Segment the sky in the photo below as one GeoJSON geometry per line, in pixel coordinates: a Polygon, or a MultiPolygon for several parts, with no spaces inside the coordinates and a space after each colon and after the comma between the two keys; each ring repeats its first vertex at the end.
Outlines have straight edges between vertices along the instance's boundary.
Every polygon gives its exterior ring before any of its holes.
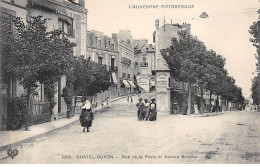
{"type": "Polygon", "coordinates": [[[120,30],[130,30],[133,38],[136,39],[148,39],[148,43],[152,43],[153,32],[155,31],[155,20],[160,19],[160,26],[162,26],[164,22],[164,17],[166,23],[179,23],[181,24],[185,22],[191,24],[191,33],[196,36],[205,43],[206,47],[215,51],[226,59],[226,65],[225,67],[228,71],[229,75],[235,78],[237,86],[241,87],[243,94],[246,98],[250,98],[251,79],[255,76],[256,66],[256,60],[254,56],[256,53],[256,49],[248,39],[252,37],[248,32],[250,26],[253,22],[258,20],[258,15],[256,11],[260,8],[260,4],[259,0],[189,0],[85,0],[88,11],[88,20],[87,22],[88,30],[94,30],[102,32],[110,37],[112,33],[116,33],[120,30]],[[128,8],[133,5],[159,5],[159,9],[138,9],[128,8]],[[194,8],[160,8],[161,5],[194,5],[194,8]],[[210,17],[203,19],[198,17],[202,12],[206,12],[210,17]]]}

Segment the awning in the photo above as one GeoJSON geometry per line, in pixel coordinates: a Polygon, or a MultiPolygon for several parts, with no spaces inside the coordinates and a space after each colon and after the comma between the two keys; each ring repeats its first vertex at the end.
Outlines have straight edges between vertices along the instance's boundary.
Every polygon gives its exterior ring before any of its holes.
{"type": "Polygon", "coordinates": [[[132,81],[128,80],[129,83],[132,88],[135,88],[136,86],[132,81]]]}
{"type": "Polygon", "coordinates": [[[116,74],[114,72],[110,75],[112,75],[112,79],[114,84],[117,85],[117,81],[116,74]]]}
{"type": "Polygon", "coordinates": [[[154,80],[150,80],[150,87],[155,86],[155,81],[154,80]]]}
{"type": "Polygon", "coordinates": [[[56,12],[57,13],[67,14],[67,13],[66,9],[65,9],[61,7],[49,0],[46,1],[46,0],[45,1],[41,0],[33,0],[31,1],[32,5],[32,6],[36,5],[52,10],[56,12]]]}
{"type": "Polygon", "coordinates": [[[65,21],[70,25],[74,24],[73,23],[73,22],[72,18],[69,17],[65,15],[59,14],[58,13],[58,18],[64,21],[65,21]]]}
{"type": "Polygon", "coordinates": [[[123,83],[125,87],[130,87],[129,82],[128,84],[127,80],[123,80],[123,83]]]}

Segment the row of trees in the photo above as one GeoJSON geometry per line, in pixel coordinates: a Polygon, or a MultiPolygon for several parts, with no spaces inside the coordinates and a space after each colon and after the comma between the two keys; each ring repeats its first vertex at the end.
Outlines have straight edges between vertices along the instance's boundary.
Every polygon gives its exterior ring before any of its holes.
{"type": "MultiPolygon", "coordinates": [[[[169,48],[161,50],[161,53],[166,61],[170,70],[174,77],[177,81],[181,81],[189,83],[189,91],[193,83],[197,85],[201,88],[201,102],[200,106],[203,106],[203,89],[206,89],[210,91],[210,100],[213,93],[217,94],[217,98],[220,94],[224,99],[234,102],[238,103],[243,104],[244,100],[241,89],[235,85],[235,81],[232,77],[228,76],[227,70],[224,67],[225,63],[225,59],[220,55],[216,54],[216,52],[212,50],[207,50],[207,49],[203,42],[199,40],[191,35],[186,31],[182,31],[178,33],[179,38],[172,38],[172,44],[169,48]]],[[[189,92],[188,113],[190,113],[191,107],[191,90],[189,92]]],[[[203,107],[199,107],[203,111],[203,107]]]]}
{"type": "Polygon", "coordinates": [[[77,46],[66,38],[62,38],[62,31],[59,29],[48,32],[45,25],[46,21],[41,15],[37,17],[33,17],[25,23],[18,17],[13,18],[14,27],[9,29],[4,35],[3,52],[3,65],[5,74],[11,76],[15,76],[26,91],[27,103],[27,107],[25,119],[25,129],[28,130],[29,114],[31,110],[30,105],[32,95],[34,94],[38,84],[44,84],[45,88],[45,94],[48,100],[52,104],[50,110],[52,110],[55,104],[54,99],[54,95],[56,91],[57,83],[60,78],[65,75],[67,76],[67,85],[63,92],[65,100],[71,110],[72,96],[79,94],[86,95],[93,95],[96,93],[106,90],[110,85],[109,78],[110,76],[105,67],[85,59],[82,56],[77,58],[78,57],[73,56],[73,47],[77,46]]]}
{"type": "Polygon", "coordinates": [[[260,105],[260,9],[258,10],[259,16],[259,17],[258,21],[253,23],[254,24],[250,26],[249,32],[253,37],[254,38],[250,38],[250,40],[256,48],[257,53],[256,54],[255,56],[257,60],[256,67],[257,77],[256,75],[252,82],[252,88],[251,86],[252,94],[253,104],[256,105],[260,105]]]}

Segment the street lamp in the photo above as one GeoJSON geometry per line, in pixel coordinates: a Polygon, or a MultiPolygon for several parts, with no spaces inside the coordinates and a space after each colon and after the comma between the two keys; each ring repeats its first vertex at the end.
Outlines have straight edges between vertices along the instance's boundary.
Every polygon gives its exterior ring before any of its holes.
{"type": "Polygon", "coordinates": [[[205,19],[203,18],[208,18],[209,16],[206,12],[202,12],[202,14],[198,17],[205,19]]]}

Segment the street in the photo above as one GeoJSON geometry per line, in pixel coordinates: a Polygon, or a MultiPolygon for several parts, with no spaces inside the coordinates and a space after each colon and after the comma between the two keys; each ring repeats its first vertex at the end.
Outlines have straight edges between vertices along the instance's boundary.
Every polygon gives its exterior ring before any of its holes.
{"type": "Polygon", "coordinates": [[[157,121],[137,121],[137,114],[135,105],[138,97],[135,96],[132,106],[128,107],[126,99],[120,99],[112,104],[112,108],[106,109],[106,112],[95,114],[95,119],[89,133],[83,133],[82,128],[78,122],[65,129],[58,130],[44,137],[39,138],[29,143],[25,143],[16,148],[20,153],[14,159],[7,157],[3,158],[6,152],[1,152],[2,160],[1,158],[0,163],[260,163],[260,138],[259,134],[260,130],[260,112],[248,111],[237,111],[221,113],[217,115],[205,117],[181,115],[171,115],[163,113],[158,113],[157,121]]]}

